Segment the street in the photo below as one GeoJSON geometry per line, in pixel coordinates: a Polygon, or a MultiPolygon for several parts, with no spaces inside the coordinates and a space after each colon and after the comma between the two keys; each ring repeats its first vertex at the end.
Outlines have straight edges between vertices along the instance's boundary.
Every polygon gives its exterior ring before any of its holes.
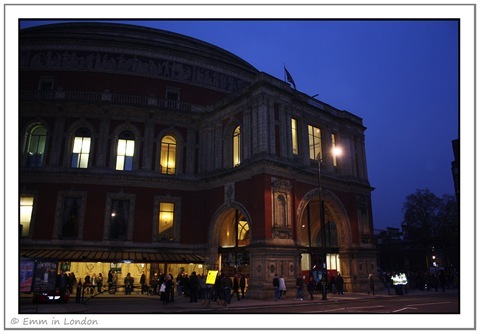
{"type": "Polygon", "coordinates": [[[72,313],[95,314],[157,314],[161,313],[190,314],[320,314],[441,314],[456,314],[460,313],[458,290],[446,291],[448,292],[418,291],[400,296],[381,293],[374,296],[360,293],[347,293],[341,296],[330,294],[327,301],[322,301],[320,295],[315,295],[314,300],[306,299],[302,301],[290,298],[279,301],[269,300],[252,300],[246,299],[238,301],[233,297],[231,304],[225,306],[219,305],[213,302],[209,305],[203,305],[200,301],[196,303],[190,303],[187,297],[176,297],[174,302],[164,306],[157,296],[135,295],[126,296],[121,294],[113,295],[100,295],[89,300],[82,304],[76,304],[74,299],[66,304],[48,304],[34,305],[29,299],[22,300],[20,306],[20,313],[72,313]]]}

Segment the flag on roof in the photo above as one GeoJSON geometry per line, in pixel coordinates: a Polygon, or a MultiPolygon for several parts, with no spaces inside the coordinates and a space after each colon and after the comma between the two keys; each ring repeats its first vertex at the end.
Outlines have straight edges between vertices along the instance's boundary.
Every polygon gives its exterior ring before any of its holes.
{"type": "Polygon", "coordinates": [[[288,71],[284,65],[284,68],[286,81],[292,84],[295,89],[296,89],[296,86],[294,81],[291,75],[288,71]]]}

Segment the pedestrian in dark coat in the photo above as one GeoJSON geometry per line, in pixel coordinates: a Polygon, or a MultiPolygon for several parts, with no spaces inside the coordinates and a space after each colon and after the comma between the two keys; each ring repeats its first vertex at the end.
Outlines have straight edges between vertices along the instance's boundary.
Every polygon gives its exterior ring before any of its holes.
{"type": "Polygon", "coordinates": [[[307,284],[307,289],[309,294],[311,298],[309,299],[313,300],[314,299],[313,295],[315,290],[315,282],[313,277],[311,275],[309,278],[309,282],[307,284]]]}
{"type": "Polygon", "coordinates": [[[242,274],[240,278],[240,286],[242,297],[242,299],[244,299],[246,284],[246,280],[245,275],[242,274]]]}
{"type": "Polygon", "coordinates": [[[189,281],[190,299],[190,303],[197,302],[198,302],[198,297],[199,281],[195,271],[193,271],[190,277],[189,281]]]}
{"type": "Polygon", "coordinates": [[[238,274],[236,274],[234,275],[233,284],[233,295],[237,294],[237,299],[239,302],[240,298],[240,292],[239,294],[240,283],[239,281],[240,279],[238,274]]]}
{"type": "Polygon", "coordinates": [[[343,295],[344,284],[344,280],[340,273],[338,273],[337,279],[336,281],[336,285],[339,296],[341,294],[343,295]]]}

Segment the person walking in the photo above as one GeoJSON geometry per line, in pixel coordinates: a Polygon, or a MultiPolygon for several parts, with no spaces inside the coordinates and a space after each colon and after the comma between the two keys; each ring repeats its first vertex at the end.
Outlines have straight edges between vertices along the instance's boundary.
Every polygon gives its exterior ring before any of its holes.
{"type": "Polygon", "coordinates": [[[229,275],[224,275],[222,282],[223,282],[223,287],[224,291],[225,301],[226,304],[230,304],[231,302],[231,296],[232,284],[232,280],[227,276],[229,275]]]}
{"type": "Polygon", "coordinates": [[[275,301],[281,300],[280,299],[280,284],[279,279],[277,274],[275,274],[273,281],[274,293],[274,297],[275,301]]]}
{"type": "Polygon", "coordinates": [[[286,290],[287,290],[284,277],[282,276],[284,275],[280,275],[279,280],[280,295],[280,299],[282,299],[282,297],[286,295],[286,290]]]}
{"type": "Polygon", "coordinates": [[[174,283],[171,275],[166,275],[165,284],[165,305],[169,305],[168,304],[171,300],[172,294],[174,289],[173,288],[174,283]]]}
{"type": "Polygon", "coordinates": [[[369,284],[369,289],[368,294],[372,293],[372,295],[375,295],[375,284],[373,274],[369,274],[368,280],[369,284]]]}

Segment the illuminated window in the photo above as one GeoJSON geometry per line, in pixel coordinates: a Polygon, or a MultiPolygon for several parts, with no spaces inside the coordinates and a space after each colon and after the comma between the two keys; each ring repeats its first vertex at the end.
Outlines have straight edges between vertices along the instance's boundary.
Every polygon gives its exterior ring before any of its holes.
{"type": "Polygon", "coordinates": [[[160,205],[159,210],[158,233],[158,240],[173,240],[174,234],[174,208],[175,206],[174,203],[161,202],[160,205]]]}
{"type": "Polygon", "coordinates": [[[234,167],[239,165],[241,161],[240,148],[241,148],[240,143],[240,126],[237,126],[234,131],[233,134],[233,165],[234,167]]]}
{"type": "Polygon", "coordinates": [[[322,158],[321,145],[321,133],[320,129],[310,125],[308,126],[309,140],[309,145],[310,159],[313,160],[321,160],[322,158]]]}
{"type": "Polygon", "coordinates": [[[238,236],[237,236],[239,241],[243,241],[249,239],[249,226],[247,221],[239,221],[238,224],[238,236]]]}
{"type": "Polygon", "coordinates": [[[331,135],[332,149],[332,154],[333,164],[336,168],[337,164],[337,154],[335,154],[336,146],[336,141],[335,134],[332,133],[331,135]]]}
{"type": "Polygon", "coordinates": [[[46,140],[47,132],[45,126],[39,125],[33,128],[28,139],[27,160],[27,167],[42,167],[44,158],[46,144],[46,140]]]}
{"type": "Polygon", "coordinates": [[[135,143],[134,136],[132,132],[128,131],[125,131],[120,134],[117,147],[117,151],[116,170],[133,171],[133,164],[135,143]]]}
{"type": "Polygon", "coordinates": [[[73,146],[71,164],[71,168],[87,168],[89,159],[91,141],[90,130],[83,128],[76,131],[73,146]]]}
{"type": "Polygon", "coordinates": [[[291,119],[292,137],[292,148],[293,154],[298,155],[298,144],[297,125],[297,120],[293,118],[291,119]]]}
{"type": "Polygon", "coordinates": [[[175,170],[176,164],[176,139],[171,136],[164,136],[161,142],[161,150],[160,165],[162,174],[175,174],[176,168],[175,170]]]}
{"type": "Polygon", "coordinates": [[[34,198],[33,196],[20,196],[20,235],[23,236],[28,236],[30,232],[30,228],[32,217],[34,198]]]}

